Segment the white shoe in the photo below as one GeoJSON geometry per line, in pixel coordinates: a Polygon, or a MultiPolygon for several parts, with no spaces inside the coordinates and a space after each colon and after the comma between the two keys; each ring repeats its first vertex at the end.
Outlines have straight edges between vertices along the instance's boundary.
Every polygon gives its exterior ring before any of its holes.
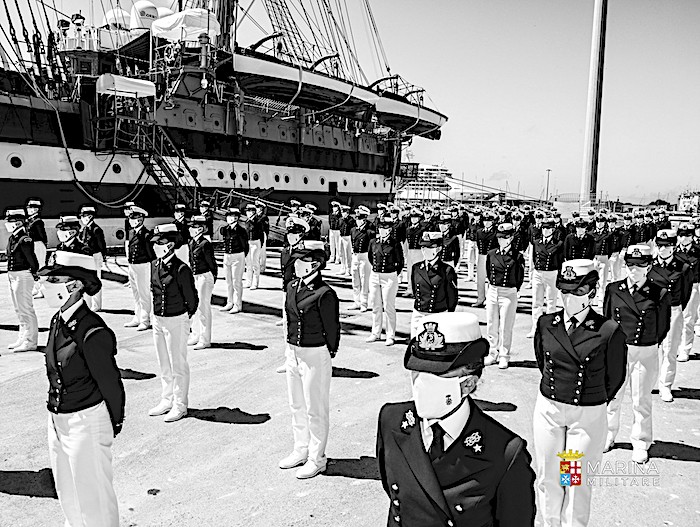
{"type": "Polygon", "coordinates": [[[674,399],[670,389],[664,386],[660,386],[659,388],[659,392],[661,400],[665,402],[673,402],[674,399]]]}
{"type": "Polygon", "coordinates": [[[282,365],[277,367],[276,369],[276,373],[286,373],[287,370],[286,365],[287,364],[282,364],[282,365]]]}
{"type": "Polygon", "coordinates": [[[35,299],[39,299],[44,298],[44,294],[40,292],[36,292],[38,293],[33,294],[33,298],[35,299]]]}
{"type": "Polygon", "coordinates": [[[603,453],[606,453],[612,450],[615,442],[614,439],[607,439],[606,442],[603,453]]]}
{"type": "Polygon", "coordinates": [[[32,345],[28,343],[23,343],[13,349],[14,353],[21,352],[37,351],[37,347],[36,345],[32,345]]]}
{"type": "Polygon", "coordinates": [[[139,326],[141,324],[137,321],[131,321],[124,324],[124,327],[129,328],[134,328],[139,326]]]}
{"type": "Polygon", "coordinates": [[[187,416],[187,410],[178,410],[174,407],[165,415],[164,421],[169,423],[177,421],[187,416]]]}
{"type": "Polygon", "coordinates": [[[374,335],[371,335],[367,338],[366,338],[365,342],[369,343],[374,342],[379,340],[379,337],[374,335]]]}
{"type": "Polygon", "coordinates": [[[19,346],[20,346],[21,342],[22,341],[18,340],[13,343],[7,346],[8,349],[13,349],[19,346]]]}
{"type": "Polygon", "coordinates": [[[531,330],[528,334],[527,332],[526,338],[534,338],[535,334],[535,330],[531,330]]]}
{"type": "Polygon", "coordinates": [[[151,416],[157,416],[162,415],[168,413],[172,409],[172,405],[169,401],[165,400],[161,400],[159,404],[149,410],[148,415],[151,416]]]}
{"type": "Polygon", "coordinates": [[[274,324],[277,326],[282,326],[284,322],[281,319],[279,320],[274,324]]]}
{"type": "Polygon", "coordinates": [[[309,455],[295,451],[286,457],[281,460],[278,465],[280,469],[289,469],[305,464],[309,455]]]}
{"type": "Polygon", "coordinates": [[[488,366],[492,365],[496,363],[498,359],[497,355],[493,355],[489,354],[484,360],[484,366],[488,366]]]}
{"type": "Polygon", "coordinates": [[[240,313],[242,310],[236,306],[233,306],[229,311],[229,313],[234,314],[240,313]]]}
{"type": "Polygon", "coordinates": [[[498,360],[498,368],[501,369],[507,369],[509,365],[509,358],[507,357],[500,357],[498,360]]]}
{"type": "Polygon", "coordinates": [[[369,311],[367,310],[369,309],[365,306],[361,306],[359,311],[362,313],[369,311]]]}
{"type": "Polygon", "coordinates": [[[387,346],[393,346],[395,344],[395,340],[393,339],[387,338],[385,344],[387,346]]]}
{"type": "Polygon", "coordinates": [[[219,311],[224,312],[229,311],[235,306],[232,304],[226,304],[226,305],[220,308],[219,311]]]}
{"type": "Polygon", "coordinates": [[[142,324],[144,323],[137,325],[137,331],[144,331],[152,328],[150,324],[142,324]]]}
{"type": "Polygon", "coordinates": [[[635,463],[642,464],[646,463],[648,460],[648,453],[646,450],[642,449],[634,449],[632,455],[632,459],[635,463]]]}
{"type": "Polygon", "coordinates": [[[679,353],[676,360],[678,361],[676,362],[685,362],[689,361],[689,354],[685,353],[679,353]]]}
{"type": "Polygon", "coordinates": [[[307,460],[305,464],[296,472],[297,479],[307,479],[312,478],[326,470],[326,465],[318,466],[311,460],[307,460]]]}
{"type": "Polygon", "coordinates": [[[196,350],[206,349],[210,347],[212,345],[208,344],[202,343],[199,342],[194,345],[193,349],[196,350]]]}
{"type": "Polygon", "coordinates": [[[189,337],[187,343],[188,346],[192,346],[198,343],[198,339],[189,337]]]}
{"type": "Polygon", "coordinates": [[[258,285],[251,285],[250,290],[254,290],[258,289],[258,285]]]}

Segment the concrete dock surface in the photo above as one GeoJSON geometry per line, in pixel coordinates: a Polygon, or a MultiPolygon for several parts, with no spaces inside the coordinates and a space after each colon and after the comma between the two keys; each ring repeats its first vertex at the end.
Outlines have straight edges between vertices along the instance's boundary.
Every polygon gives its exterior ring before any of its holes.
{"type": "MultiPolygon", "coordinates": [[[[146,412],[159,401],[160,381],[151,332],[122,327],[133,314],[133,297],[125,281],[126,265],[123,257],[110,258],[103,291],[103,317],[117,335],[119,343],[118,361],[126,391],[126,417],[124,428],[113,444],[114,480],[122,526],[215,526],[385,526],[389,502],[380,484],[375,455],[377,417],[381,405],[411,398],[409,377],[403,365],[413,300],[397,297],[398,341],[390,348],[383,341],[367,344],[372,312],[347,311],[352,303],[350,278],[337,276],[339,265],[331,265],[322,274],[340,296],[343,331],[339,353],[333,361],[330,438],[327,449],[327,473],[309,480],[296,480],[293,470],[281,471],[276,464],[292,450],[291,416],[288,407],[285,375],[274,372],[284,358],[281,316],[279,253],[270,250],[267,269],[257,290],[244,289],[244,311],[236,315],[217,311],[224,302],[226,286],[221,274],[215,285],[213,343],[210,349],[188,352],[191,374],[188,418],[168,424],[160,417],[149,417],[146,412]]],[[[629,434],[632,416],[628,394],[623,405],[621,431],[615,448],[602,459],[613,472],[596,479],[590,527],[669,526],[689,527],[700,525],[700,375],[700,355],[679,364],[674,403],[665,403],[654,395],[654,438],[646,475],[631,475],[629,434]]],[[[53,486],[47,447],[46,376],[42,352],[7,353],[7,345],[16,339],[17,322],[11,303],[6,273],[0,274],[0,444],[0,527],[61,526],[64,520],[53,486]]],[[[525,285],[520,296],[510,368],[488,367],[474,396],[481,409],[525,438],[534,456],[532,418],[539,380],[531,339],[525,337],[531,326],[530,291],[525,285]]],[[[460,310],[477,314],[485,331],[485,310],[470,308],[476,297],[475,284],[467,281],[463,267],[459,272],[460,310]]],[[[34,300],[40,324],[40,345],[45,344],[52,311],[42,299],[34,300]]]]}

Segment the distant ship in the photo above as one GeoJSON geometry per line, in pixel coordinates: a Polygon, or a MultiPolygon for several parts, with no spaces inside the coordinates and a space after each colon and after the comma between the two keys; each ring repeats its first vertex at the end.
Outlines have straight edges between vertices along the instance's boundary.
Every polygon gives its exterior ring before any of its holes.
{"type": "MultiPolygon", "coordinates": [[[[6,3],[6,31],[12,45],[3,47],[0,75],[0,162],[6,163],[0,174],[2,208],[24,202],[25,197],[40,197],[45,203],[44,215],[52,219],[87,202],[96,202],[108,240],[115,243],[124,237],[121,210],[126,201],[136,201],[145,206],[153,217],[171,217],[174,203],[180,201],[193,208],[205,197],[214,200],[218,208],[260,196],[276,207],[292,196],[316,203],[324,213],[331,199],[371,205],[394,196],[402,146],[417,136],[437,140],[448,117],[426,106],[424,91],[387,70],[384,77],[370,81],[360,63],[347,8],[325,0],[261,0],[260,7],[267,19],[265,26],[236,0],[180,1],[176,12],[146,0],[136,1],[129,14],[118,6],[105,14],[101,27],[90,27],[82,14],[65,15],[54,11],[46,3],[18,0],[22,8],[12,12],[6,3]],[[253,23],[264,32],[262,39],[241,45],[245,28],[253,23]],[[43,27],[58,28],[45,33],[43,27]]],[[[354,2],[361,7],[376,32],[370,3],[354,2]]],[[[378,31],[371,40],[381,48],[378,31]]]]}

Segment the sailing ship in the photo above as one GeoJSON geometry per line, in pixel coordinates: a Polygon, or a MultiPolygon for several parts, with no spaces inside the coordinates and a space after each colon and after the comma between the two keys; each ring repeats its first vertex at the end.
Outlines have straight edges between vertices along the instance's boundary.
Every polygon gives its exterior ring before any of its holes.
{"type": "Polygon", "coordinates": [[[95,202],[109,241],[123,239],[122,206],[130,200],[145,205],[152,217],[170,217],[176,201],[194,208],[204,197],[220,208],[260,198],[282,213],[285,201],[292,195],[317,204],[323,213],[331,199],[370,205],[393,197],[403,146],[418,138],[438,140],[447,117],[428,105],[426,92],[390,71],[369,0],[349,2],[360,10],[371,32],[370,42],[385,65],[382,77],[371,80],[363,67],[347,2],[324,0],[260,0],[244,6],[237,0],[181,0],[177,3],[137,0],[129,13],[119,5],[104,14],[101,25],[89,24],[81,13],[67,15],[43,0],[15,0],[13,7],[5,0],[0,52],[0,163],[6,163],[0,174],[0,207],[15,205],[31,195],[45,202],[44,215],[50,218],[79,208],[84,202],[95,202]]]}

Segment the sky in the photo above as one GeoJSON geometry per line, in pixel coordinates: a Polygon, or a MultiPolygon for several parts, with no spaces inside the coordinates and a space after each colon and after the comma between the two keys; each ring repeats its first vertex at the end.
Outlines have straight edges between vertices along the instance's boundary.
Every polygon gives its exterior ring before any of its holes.
{"type": "MultiPolygon", "coordinates": [[[[410,148],[413,162],[445,165],[458,178],[538,197],[544,196],[547,172],[550,168],[550,194],[580,192],[594,0],[373,0],[371,4],[391,70],[425,89],[436,109],[450,117],[438,142],[416,138],[410,148]]],[[[700,0],[609,0],[603,95],[598,187],[604,198],[644,203],[660,198],[675,202],[678,193],[688,189],[700,190],[700,10],[700,0]]],[[[55,0],[56,6],[69,14],[80,9],[89,14],[89,0],[55,0]]],[[[384,76],[368,53],[361,53],[369,81],[384,76]]],[[[359,51],[367,51],[368,32],[358,17],[355,34],[359,51]]],[[[259,22],[263,22],[262,0],[258,0],[251,11],[259,22]]],[[[247,46],[263,34],[254,29],[246,43],[244,33],[238,41],[247,46]]],[[[359,10],[364,0],[344,0],[352,10],[359,10]]],[[[92,3],[97,14],[113,0],[92,3]]],[[[121,5],[129,11],[132,1],[124,0],[121,5]]],[[[164,5],[168,0],[155,0],[156,5],[164,5]]]]}

